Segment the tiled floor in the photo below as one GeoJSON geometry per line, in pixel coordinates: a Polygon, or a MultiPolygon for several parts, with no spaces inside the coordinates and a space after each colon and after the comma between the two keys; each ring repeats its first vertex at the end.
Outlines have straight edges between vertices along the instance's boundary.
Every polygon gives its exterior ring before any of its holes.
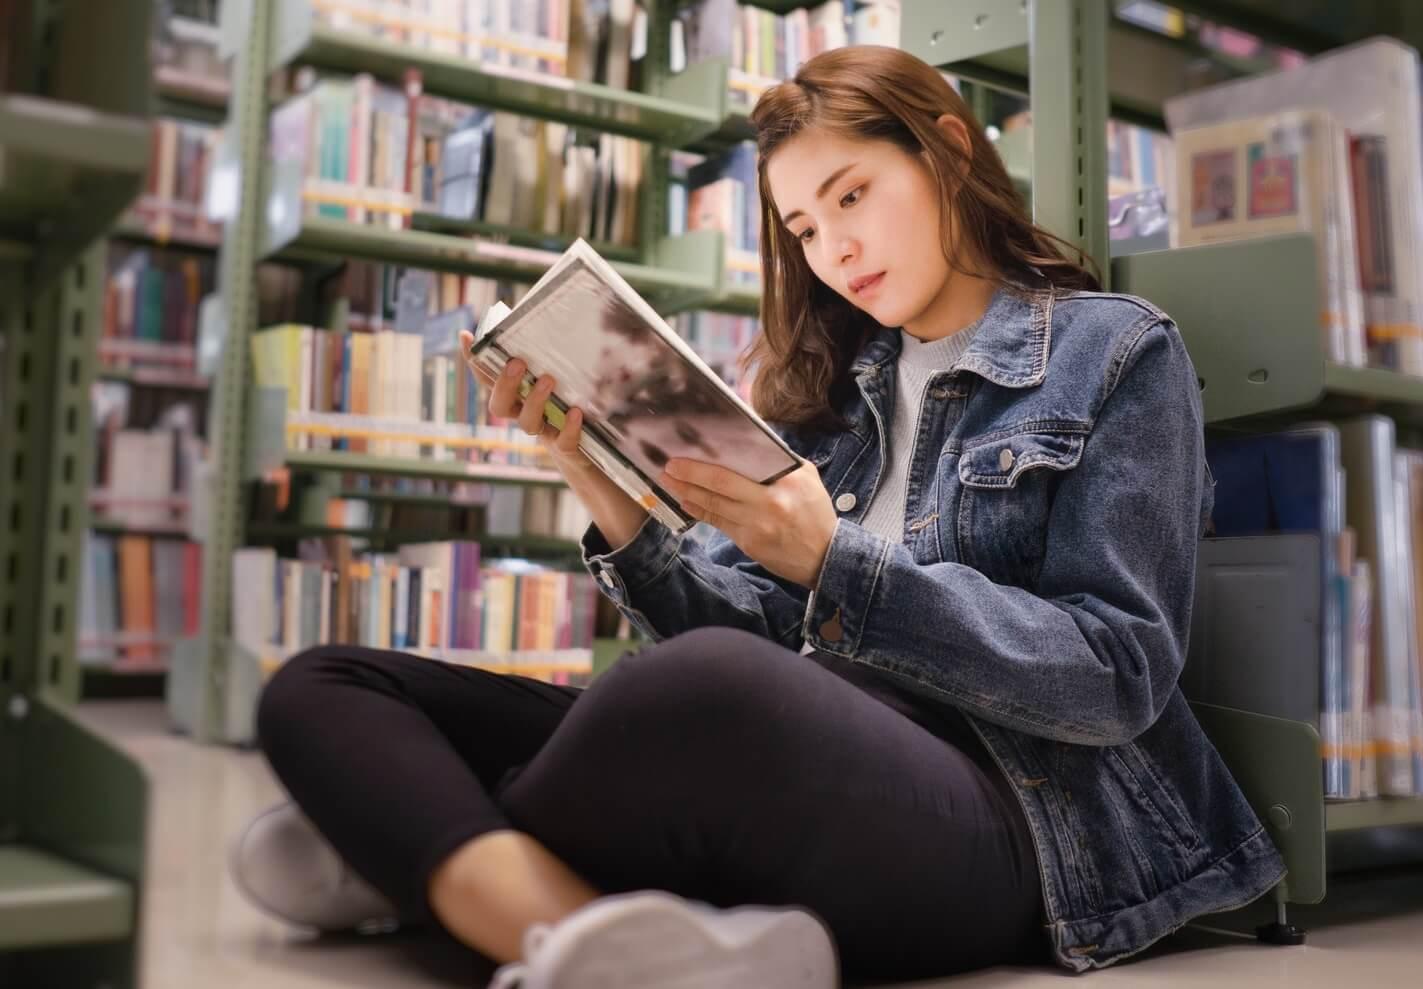
{"type": "MultiPolygon", "coordinates": [[[[146,889],[142,989],[192,989],[196,987],[283,989],[479,987],[487,974],[469,956],[423,934],[344,939],[311,939],[266,918],[248,906],[225,876],[225,853],[232,836],[252,814],[281,797],[277,786],[257,754],[229,749],[204,747],[169,733],[161,705],[151,701],[106,701],[81,704],[80,713],[142,762],[152,782],[149,882],[146,889]]],[[[1332,879],[1328,907],[1294,910],[1291,919],[1310,928],[1309,944],[1298,948],[1265,947],[1243,934],[1187,928],[1136,960],[1087,976],[1095,985],[1217,989],[1239,986],[1398,987],[1423,984],[1423,873],[1422,869],[1367,878],[1332,879]]],[[[952,979],[914,984],[914,989],[1060,988],[1073,976],[1052,969],[1001,968],[952,979]]],[[[1245,931],[1259,918],[1250,916],[1224,922],[1245,931]]]]}

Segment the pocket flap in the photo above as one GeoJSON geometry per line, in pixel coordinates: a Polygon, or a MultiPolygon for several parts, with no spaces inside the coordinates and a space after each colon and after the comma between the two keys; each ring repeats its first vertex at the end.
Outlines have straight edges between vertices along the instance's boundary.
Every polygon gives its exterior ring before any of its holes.
{"type": "Polygon", "coordinates": [[[974,444],[966,448],[961,456],[958,468],[961,482],[967,486],[979,488],[1012,488],[1022,472],[1036,468],[1046,468],[1061,471],[1072,469],[1079,463],[1085,443],[1085,435],[1079,432],[1044,431],[1017,433],[974,444]]]}

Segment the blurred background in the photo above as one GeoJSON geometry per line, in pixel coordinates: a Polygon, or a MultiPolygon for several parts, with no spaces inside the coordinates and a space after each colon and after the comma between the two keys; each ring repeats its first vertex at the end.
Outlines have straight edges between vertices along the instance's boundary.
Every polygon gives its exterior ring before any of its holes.
{"type": "MultiPolygon", "coordinates": [[[[362,643],[579,686],[605,671],[637,638],[581,568],[577,542],[590,520],[538,449],[510,423],[490,418],[456,339],[496,300],[512,305],[571,241],[587,238],[733,388],[749,394],[736,359],[759,330],[758,203],[748,110],[761,92],[828,47],[894,44],[939,67],[983,123],[1036,219],[1099,262],[1111,289],[1146,297],[1176,318],[1201,378],[1217,507],[1200,555],[1186,696],[1285,856],[1290,874],[1268,903],[1187,927],[1134,962],[1093,977],[1142,986],[1414,982],[1423,953],[1423,149],[1419,58],[1423,8],[1408,0],[1131,0],[0,0],[0,987],[97,987],[470,985],[488,966],[428,930],[317,935],[262,913],[232,885],[226,856],[248,821],[284,796],[253,746],[253,710],[263,682],[287,658],[312,644],[362,643]]],[[[1026,967],[944,981],[985,986],[1046,983],[1060,974],[1026,967]]]]}

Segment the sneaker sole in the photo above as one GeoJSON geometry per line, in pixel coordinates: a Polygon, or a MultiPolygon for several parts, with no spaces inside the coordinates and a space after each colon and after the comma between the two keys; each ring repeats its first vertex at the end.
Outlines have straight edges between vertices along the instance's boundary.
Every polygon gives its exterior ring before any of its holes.
{"type": "Polygon", "coordinates": [[[838,961],[832,939],[821,922],[803,910],[790,908],[748,938],[736,939],[716,930],[677,896],[649,891],[628,897],[622,904],[610,904],[595,914],[565,923],[544,948],[561,960],[547,983],[530,982],[528,989],[787,989],[838,989],[838,961]],[[656,946],[656,959],[647,958],[649,945],[656,946]]]}

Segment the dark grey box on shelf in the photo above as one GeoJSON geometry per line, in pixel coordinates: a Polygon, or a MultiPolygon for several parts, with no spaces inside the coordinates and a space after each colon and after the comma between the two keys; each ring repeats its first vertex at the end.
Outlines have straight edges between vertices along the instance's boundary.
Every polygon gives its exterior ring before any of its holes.
{"type": "Polygon", "coordinates": [[[1318,725],[1321,636],[1321,557],[1318,533],[1303,533],[1205,539],[1198,550],[1196,594],[1187,662],[1181,677],[1182,689],[1190,700],[1318,725]]]}

